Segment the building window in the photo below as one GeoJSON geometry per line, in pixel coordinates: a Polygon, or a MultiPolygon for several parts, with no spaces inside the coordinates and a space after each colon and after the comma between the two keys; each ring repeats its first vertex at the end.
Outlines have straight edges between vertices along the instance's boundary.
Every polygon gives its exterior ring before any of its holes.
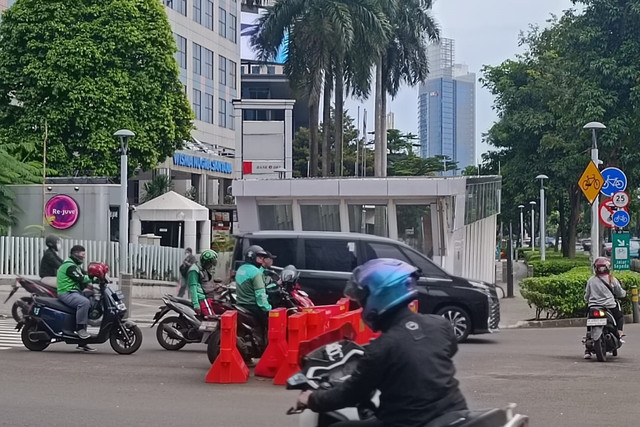
{"type": "Polygon", "coordinates": [[[187,39],[175,33],[174,34],[177,46],[176,59],[181,69],[187,69],[187,39]]]}
{"type": "Polygon", "coordinates": [[[340,224],[340,220],[339,205],[300,205],[300,209],[302,220],[302,231],[341,231],[340,224]]]}
{"type": "Polygon", "coordinates": [[[227,82],[227,59],[223,56],[219,55],[219,83],[222,85],[226,86],[227,82]]]}
{"type": "Polygon", "coordinates": [[[231,14],[229,16],[229,21],[228,38],[234,43],[238,42],[237,41],[237,19],[235,15],[231,14]]]}
{"type": "Polygon", "coordinates": [[[204,24],[207,29],[214,30],[214,4],[212,0],[205,0],[205,20],[204,24]]]}
{"type": "Polygon", "coordinates": [[[261,74],[261,67],[259,66],[252,66],[251,69],[251,74],[261,74]]]}
{"type": "Polygon", "coordinates": [[[193,0],[193,18],[196,23],[201,24],[202,24],[202,0],[193,0]]]}
{"type": "Polygon", "coordinates": [[[226,100],[222,98],[219,98],[219,123],[218,123],[220,127],[226,128],[226,100]]]}
{"type": "Polygon", "coordinates": [[[350,232],[354,232],[366,234],[371,234],[383,237],[388,237],[387,205],[350,205],[348,207],[350,232]]]}
{"type": "Polygon", "coordinates": [[[236,89],[237,87],[236,77],[237,69],[236,71],[237,64],[236,62],[229,60],[229,78],[230,80],[229,85],[232,89],[236,89]]]}
{"type": "Polygon", "coordinates": [[[196,43],[193,43],[193,65],[194,69],[193,72],[199,75],[202,75],[202,46],[196,43]]]}
{"type": "Polygon", "coordinates": [[[293,230],[292,207],[290,204],[284,204],[280,205],[259,205],[258,210],[259,224],[260,230],[293,230]]]}
{"type": "Polygon", "coordinates": [[[223,8],[219,8],[219,35],[226,38],[227,28],[226,29],[227,23],[226,16],[226,12],[223,8]]]}
{"type": "Polygon", "coordinates": [[[205,54],[205,65],[204,74],[207,79],[209,79],[213,80],[214,76],[214,54],[211,50],[204,48],[205,54]]]}
{"type": "Polygon", "coordinates": [[[163,4],[172,9],[185,16],[187,15],[187,0],[163,0],[163,4]]]}
{"type": "Polygon", "coordinates": [[[197,89],[193,89],[193,108],[195,113],[195,117],[197,120],[201,120],[201,91],[197,89]]]}
{"type": "Polygon", "coordinates": [[[234,110],[233,103],[229,100],[228,107],[228,128],[232,130],[235,130],[234,121],[234,110]]]}
{"type": "Polygon", "coordinates": [[[204,120],[205,122],[213,124],[214,123],[213,118],[213,113],[214,115],[213,108],[214,99],[213,95],[209,94],[205,94],[205,109],[204,120]]]}
{"type": "Polygon", "coordinates": [[[275,66],[270,65],[270,66],[265,67],[267,68],[267,74],[272,75],[276,74],[275,73],[275,66]]]}

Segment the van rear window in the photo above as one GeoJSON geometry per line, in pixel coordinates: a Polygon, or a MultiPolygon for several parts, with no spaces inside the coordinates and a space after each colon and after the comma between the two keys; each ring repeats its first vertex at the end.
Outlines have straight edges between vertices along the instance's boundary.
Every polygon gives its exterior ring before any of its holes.
{"type": "Polygon", "coordinates": [[[250,245],[260,245],[262,248],[276,256],[272,265],[283,268],[288,265],[292,265],[299,267],[295,265],[296,261],[297,242],[296,238],[263,239],[262,239],[256,238],[250,238],[250,245]]]}
{"type": "Polygon", "coordinates": [[[305,261],[305,268],[309,270],[351,272],[357,265],[357,259],[355,251],[356,244],[347,240],[319,239],[304,239],[305,261]]]}

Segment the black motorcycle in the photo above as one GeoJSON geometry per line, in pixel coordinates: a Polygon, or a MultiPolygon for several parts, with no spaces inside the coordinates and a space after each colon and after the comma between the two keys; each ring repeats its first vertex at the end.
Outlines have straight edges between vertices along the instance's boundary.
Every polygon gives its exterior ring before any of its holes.
{"type": "MultiPolygon", "coordinates": [[[[312,340],[301,343],[300,350],[300,365],[302,370],[288,379],[287,384],[287,389],[304,391],[308,390],[329,389],[341,383],[353,373],[359,361],[364,355],[365,349],[353,341],[355,335],[349,324],[341,329],[330,331],[312,340]]],[[[448,414],[431,422],[426,427],[432,426],[469,427],[525,427],[529,426],[528,417],[514,412],[515,405],[513,404],[506,408],[497,408],[479,411],[459,411],[459,413],[448,414]]],[[[343,421],[366,420],[374,415],[379,396],[377,391],[369,400],[362,402],[355,408],[347,408],[324,413],[306,413],[301,416],[299,426],[304,427],[320,427],[329,426],[343,421]]],[[[287,411],[287,415],[300,414],[307,408],[297,406],[291,408],[287,411]]]]}
{"type": "Polygon", "coordinates": [[[75,310],[69,307],[56,298],[40,297],[33,297],[33,303],[28,314],[17,324],[16,329],[21,331],[21,339],[26,348],[32,351],[41,351],[45,349],[53,342],[63,342],[76,345],[89,344],[101,344],[109,340],[112,349],[120,354],[132,354],[140,348],[142,341],[142,333],[140,329],[133,321],[123,319],[127,310],[123,294],[108,287],[109,281],[107,277],[101,277],[98,282],[101,298],[101,306],[104,314],[98,334],[84,340],[80,339],[76,333],[76,315],[75,310]]]}
{"type": "MultiPolygon", "coordinates": [[[[219,322],[218,318],[206,319],[196,313],[190,300],[168,295],[164,295],[163,304],[154,315],[152,329],[157,323],[156,337],[159,344],[167,350],[176,351],[191,343],[208,342],[210,335],[218,331],[219,322]],[[170,313],[175,315],[164,317],[170,313]]],[[[219,315],[232,308],[235,299],[230,288],[218,285],[215,290],[207,294],[213,301],[213,310],[215,314],[219,315]]]]}
{"type": "Polygon", "coordinates": [[[618,355],[618,350],[622,344],[617,331],[617,325],[613,316],[606,308],[602,307],[592,306],[588,310],[586,325],[587,327],[587,332],[583,341],[586,351],[596,354],[596,357],[599,362],[605,362],[607,359],[607,353],[611,353],[614,357],[618,355]]]}

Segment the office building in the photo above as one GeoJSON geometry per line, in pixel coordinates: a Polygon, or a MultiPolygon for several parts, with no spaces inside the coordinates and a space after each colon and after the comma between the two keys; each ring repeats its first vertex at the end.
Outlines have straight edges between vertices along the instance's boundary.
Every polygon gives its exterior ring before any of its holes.
{"type": "Polygon", "coordinates": [[[430,46],[428,52],[430,72],[428,79],[419,87],[419,132],[422,157],[431,157],[439,155],[447,156],[458,164],[458,172],[448,172],[447,175],[459,174],[466,166],[475,165],[475,73],[469,73],[468,66],[454,63],[455,52],[454,47],[454,41],[450,39],[441,39],[439,43],[430,46]]]}

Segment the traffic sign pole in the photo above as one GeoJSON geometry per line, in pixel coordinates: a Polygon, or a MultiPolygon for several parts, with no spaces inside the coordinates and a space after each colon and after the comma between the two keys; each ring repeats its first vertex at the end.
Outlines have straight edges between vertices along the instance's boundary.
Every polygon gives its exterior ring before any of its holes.
{"type": "MultiPolygon", "coordinates": [[[[600,248],[599,239],[599,197],[596,195],[591,207],[591,258],[593,263],[599,255],[600,248]]],[[[593,145],[591,151],[591,160],[599,170],[599,164],[597,143],[595,129],[593,129],[593,145]]]]}

